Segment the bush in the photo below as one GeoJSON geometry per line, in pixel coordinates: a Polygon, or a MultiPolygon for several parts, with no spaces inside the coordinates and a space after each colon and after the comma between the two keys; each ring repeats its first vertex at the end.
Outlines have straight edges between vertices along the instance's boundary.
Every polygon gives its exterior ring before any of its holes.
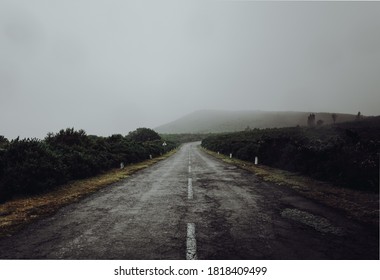
{"type": "Polygon", "coordinates": [[[134,131],[130,132],[127,137],[129,140],[137,142],[145,142],[150,141],[161,140],[161,138],[158,133],[151,129],[147,128],[139,128],[134,131]]]}
{"type": "Polygon", "coordinates": [[[89,177],[112,168],[117,168],[122,161],[126,164],[138,162],[148,159],[149,155],[157,156],[177,147],[174,143],[168,142],[168,145],[164,147],[157,133],[149,129],[138,129],[125,137],[119,134],[108,137],[88,136],[83,130],[75,131],[72,127],[54,134],[50,132],[43,141],[36,139],[16,139],[10,142],[0,137],[0,200],[4,201],[15,195],[28,195],[43,192],[71,180],[89,177]]]}
{"type": "Polygon", "coordinates": [[[46,143],[36,139],[26,139],[22,140],[16,139],[11,142],[8,149],[2,154],[3,164],[3,171],[1,174],[0,185],[1,193],[7,198],[14,194],[32,194],[45,191],[65,181],[64,175],[62,171],[62,164],[58,157],[49,147],[46,143]]]}
{"type": "Polygon", "coordinates": [[[262,164],[300,173],[319,179],[332,182],[336,184],[355,189],[378,192],[379,179],[378,175],[379,165],[378,157],[380,149],[380,117],[376,124],[372,118],[369,123],[362,122],[360,126],[356,124],[344,124],[332,127],[306,128],[294,127],[296,128],[265,129],[209,136],[202,141],[202,146],[208,149],[225,154],[233,153],[236,158],[253,162],[256,155],[262,164]]]}

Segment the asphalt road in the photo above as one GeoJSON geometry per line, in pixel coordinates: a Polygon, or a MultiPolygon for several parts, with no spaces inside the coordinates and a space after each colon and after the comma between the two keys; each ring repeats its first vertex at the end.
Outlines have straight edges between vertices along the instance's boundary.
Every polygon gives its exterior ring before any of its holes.
{"type": "Polygon", "coordinates": [[[32,224],[13,236],[0,239],[0,259],[379,259],[378,229],[374,229],[347,219],[344,214],[300,196],[293,191],[286,188],[262,182],[253,174],[217,160],[206,154],[197,148],[197,142],[185,145],[173,156],[133,175],[123,181],[106,188],[90,196],[79,202],[63,208],[55,215],[32,224]]]}

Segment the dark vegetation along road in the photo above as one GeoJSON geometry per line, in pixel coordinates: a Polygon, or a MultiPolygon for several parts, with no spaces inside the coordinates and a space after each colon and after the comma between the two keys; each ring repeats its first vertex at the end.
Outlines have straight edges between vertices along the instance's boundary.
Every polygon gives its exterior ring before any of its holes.
{"type": "Polygon", "coordinates": [[[240,132],[210,135],[202,140],[202,146],[210,150],[227,155],[232,153],[234,158],[254,162],[257,155],[261,164],[298,173],[347,188],[375,193],[379,193],[379,166],[380,144],[380,116],[333,125],[301,127],[294,127],[267,129],[249,129],[240,132]]]}
{"type": "Polygon", "coordinates": [[[18,233],[0,240],[0,259],[6,259],[268,259],[378,259],[378,231],[348,219],[342,213],[302,197],[289,189],[260,181],[254,174],[219,161],[198,149],[199,143],[184,144],[177,153],[151,167],[138,172],[125,180],[102,190],[74,204],[64,207],[54,215],[30,225],[18,233]]]}

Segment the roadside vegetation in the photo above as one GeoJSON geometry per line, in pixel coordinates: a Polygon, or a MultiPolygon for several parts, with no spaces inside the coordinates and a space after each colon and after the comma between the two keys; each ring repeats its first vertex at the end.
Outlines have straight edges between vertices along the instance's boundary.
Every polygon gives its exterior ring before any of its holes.
{"type": "Polygon", "coordinates": [[[95,176],[109,170],[120,167],[121,162],[125,166],[159,156],[175,148],[178,144],[168,141],[164,142],[156,132],[147,128],[140,128],[124,136],[119,134],[106,137],[87,135],[85,131],[69,128],[55,133],[49,133],[45,139],[15,139],[10,141],[4,137],[0,136],[0,203],[15,197],[28,196],[47,192],[71,181],[95,176]]]}
{"type": "Polygon", "coordinates": [[[13,199],[0,204],[0,237],[11,235],[13,233],[28,224],[39,219],[53,214],[62,207],[77,201],[85,197],[90,194],[126,178],[137,171],[148,167],[170,156],[176,152],[175,149],[163,155],[137,163],[126,165],[124,169],[115,168],[93,177],[72,181],[69,182],[42,194],[31,196],[27,196],[13,199]]]}
{"type": "Polygon", "coordinates": [[[263,129],[248,129],[242,132],[230,133],[209,136],[202,140],[202,147],[228,156],[231,152],[233,157],[250,162],[254,162],[257,155],[260,164],[302,174],[340,186],[363,191],[374,192],[379,192],[379,163],[380,141],[380,117],[357,118],[356,121],[326,126],[322,124],[314,125],[310,116],[310,125],[306,127],[298,127],[263,129]]]}

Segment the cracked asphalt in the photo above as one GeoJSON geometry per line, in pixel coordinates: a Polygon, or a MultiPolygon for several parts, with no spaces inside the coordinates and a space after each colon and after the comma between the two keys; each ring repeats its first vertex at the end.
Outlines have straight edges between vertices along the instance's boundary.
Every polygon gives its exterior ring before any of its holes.
{"type": "Polygon", "coordinates": [[[197,259],[379,259],[379,233],[378,229],[350,220],[343,213],[305,198],[289,189],[260,181],[254,174],[215,159],[198,148],[199,143],[190,143],[182,146],[178,152],[169,158],[136,173],[121,182],[112,185],[78,202],[62,208],[55,215],[32,224],[12,236],[0,239],[0,259],[185,259],[189,252],[196,252],[197,259]],[[192,242],[187,242],[188,224],[194,224],[192,242]],[[192,196],[188,196],[190,177],[192,196]]]}

